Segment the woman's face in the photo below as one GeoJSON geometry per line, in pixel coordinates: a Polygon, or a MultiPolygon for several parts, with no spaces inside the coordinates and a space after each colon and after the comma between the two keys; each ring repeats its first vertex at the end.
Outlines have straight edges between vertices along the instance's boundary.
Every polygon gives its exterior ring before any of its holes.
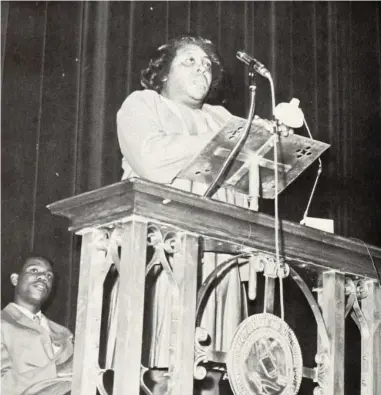
{"type": "Polygon", "coordinates": [[[212,79],[212,63],[205,51],[195,44],[187,44],[177,50],[176,56],[173,60],[161,93],[165,97],[193,108],[200,108],[209,91],[212,79]]]}

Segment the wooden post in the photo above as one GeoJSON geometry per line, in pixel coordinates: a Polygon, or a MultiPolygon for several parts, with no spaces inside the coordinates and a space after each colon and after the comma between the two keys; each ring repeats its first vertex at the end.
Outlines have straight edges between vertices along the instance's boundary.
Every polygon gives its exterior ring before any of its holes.
{"type": "Polygon", "coordinates": [[[198,257],[198,236],[190,234],[186,234],[182,236],[180,250],[174,254],[173,265],[173,272],[179,289],[174,294],[172,309],[171,331],[168,392],[169,395],[193,395],[194,346],[195,340],[195,327],[196,305],[197,283],[198,257]]]}
{"type": "Polygon", "coordinates": [[[329,365],[327,373],[328,377],[324,380],[326,384],[323,389],[323,395],[344,395],[344,365],[345,343],[345,276],[341,273],[333,271],[328,271],[323,273],[322,277],[322,298],[321,305],[323,316],[327,330],[330,344],[330,352],[329,365]]]}
{"type": "Polygon", "coordinates": [[[72,395],[91,395],[95,394],[99,369],[98,361],[99,357],[99,350],[101,317],[103,296],[103,285],[105,276],[109,269],[109,265],[105,260],[105,249],[101,249],[96,240],[97,236],[101,236],[101,230],[95,229],[83,235],[82,240],[78,297],[73,370],[72,395]]]}
{"type": "Polygon", "coordinates": [[[361,395],[379,395],[381,392],[381,286],[374,280],[368,280],[365,284],[367,295],[361,302],[362,311],[366,320],[369,331],[369,337],[361,336],[361,395]]]}
{"type": "Polygon", "coordinates": [[[115,362],[115,371],[114,394],[140,395],[140,379],[144,306],[145,277],[146,261],[147,239],[147,222],[132,216],[131,220],[124,225],[121,236],[121,251],[119,295],[117,318],[118,322],[117,331],[115,362]]]}

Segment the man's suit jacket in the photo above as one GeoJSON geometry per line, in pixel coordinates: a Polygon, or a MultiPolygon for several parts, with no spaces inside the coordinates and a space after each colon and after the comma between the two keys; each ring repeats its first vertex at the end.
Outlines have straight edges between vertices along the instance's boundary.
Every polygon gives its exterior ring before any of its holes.
{"type": "Polygon", "coordinates": [[[56,378],[59,373],[66,373],[71,372],[72,368],[73,346],[73,335],[68,329],[50,320],[48,322],[50,329],[50,333],[40,325],[34,322],[26,316],[12,304],[8,304],[1,312],[1,395],[19,395],[28,387],[38,382],[56,378]],[[51,341],[60,348],[54,353],[51,345],[51,341]]]}

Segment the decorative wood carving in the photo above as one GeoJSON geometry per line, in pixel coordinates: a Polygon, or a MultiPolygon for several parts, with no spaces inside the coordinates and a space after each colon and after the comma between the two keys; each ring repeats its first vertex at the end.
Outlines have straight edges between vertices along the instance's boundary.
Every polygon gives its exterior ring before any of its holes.
{"type": "MultiPolygon", "coordinates": [[[[98,366],[99,338],[103,282],[111,266],[116,265],[120,278],[118,329],[116,336],[116,360],[114,394],[124,393],[138,395],[141,389],[148,395],[152,394],[143,380],[148,369],[141,365],[145,277],[157,265],[161,265],[172,280],[173,294],[168,374],[168,395],[193,395],[193,378],[204,379],[208,365],[218,370],[228,359],[227,354],[213,350],[203,344],[208,335],[205,330],[196,326],[196,317],[200,310],[200,303],[215,276],[222,275],[234,265],[248,265],[249,296],[252,301],[257,297],[257,275],[262,272],[266,280],[266,292],[267,316],[272,317],[275,284],[289,274],[302,291],[312,310],[318,329],[318,342],[315,368],[301,367],[303,376],[317,383],[313,395],[341,395],[344,388],[344,339],[345,319],[348,314],[358,323],[362,344],[361,395],[377,395],[381,392],[380,355],[381,292],[368,254],[368,250],[376,266],[381,264],[381,249],[371,246],[366,250],[362,243],[285,221],[281,223],[283,247],[281,265],[277,265],[274,255],[274,219],[269,216],[184,192],[165,186],[138,179],[122,182],[48,205],[52,213],[70,218],[69,229],[83,236],[82,245],[72,395],[93,395],[97,387],[102,392],[99,378],[103,372],[98,366]],[[198,256],[200,247],[205,251],[229,253],[236,255],[218,266],[201,287],[196,304],[198,256]],[[296,270],[307,266],[321,277],[317,289],[317,300],[296,270]],[[154,250],[151,259],[147,263],[147,247],[154,250]]],[[[292,388],[297,391],[299,378],[292,388]]]]}

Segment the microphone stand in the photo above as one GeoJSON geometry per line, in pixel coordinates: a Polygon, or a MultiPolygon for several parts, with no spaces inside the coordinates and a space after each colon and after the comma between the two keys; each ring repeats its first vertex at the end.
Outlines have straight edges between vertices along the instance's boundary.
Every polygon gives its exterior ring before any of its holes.
{"type": "Polygon", "coordinates": [[[242,148],[249,134],[252,122],[254,117],[255,107],[255,100],[256,88],[255,73],[252,69],[249,72],[249,78],[250,84],[249,88],[250,92],[250,106],[249,113],[246,124],[244,130],[233,149],[223,164],[221,168],[216,177],[205,193],[203,197],[209,197],[213,196],[216,191],[221,187],[222,179],[226,171],[234,160],[239,152],[242,148]]]}

